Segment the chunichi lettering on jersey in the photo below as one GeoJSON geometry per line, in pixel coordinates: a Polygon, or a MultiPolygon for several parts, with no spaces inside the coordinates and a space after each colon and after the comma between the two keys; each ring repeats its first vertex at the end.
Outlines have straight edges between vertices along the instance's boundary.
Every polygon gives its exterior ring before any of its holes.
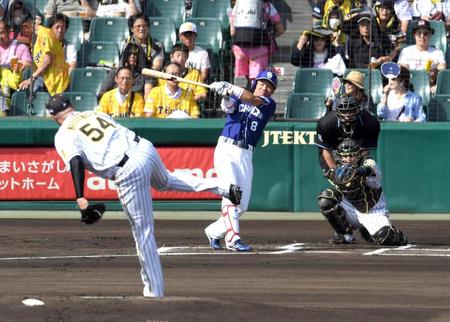
{"type": "Polygon", "coordinates": [[[248,113],[255,117],[259,119],[263,119],[263,115],[259,109],[259,108],[250,104],[241,103],[239,106],[239,112],[246,113],[248,113]]]}

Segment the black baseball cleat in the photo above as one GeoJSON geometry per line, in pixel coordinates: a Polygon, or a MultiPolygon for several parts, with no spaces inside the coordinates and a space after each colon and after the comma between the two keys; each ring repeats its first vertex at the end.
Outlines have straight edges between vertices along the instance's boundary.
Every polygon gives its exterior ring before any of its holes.
{"type": "Polygon", "coordinates": [[[235,205],[239,205],[242,197],[242,192],[239,186],[237,185],[231,184],[230,186],[228,199],[235,205]]]}
{"type": "Polygon", "coordinates": [[[353,235],[351,234],[339,234],[335,232],[333,236],[329,241],[329,243],[333,245],[338,244],[353,244],[355,241],[355,239],[353,235]]]}

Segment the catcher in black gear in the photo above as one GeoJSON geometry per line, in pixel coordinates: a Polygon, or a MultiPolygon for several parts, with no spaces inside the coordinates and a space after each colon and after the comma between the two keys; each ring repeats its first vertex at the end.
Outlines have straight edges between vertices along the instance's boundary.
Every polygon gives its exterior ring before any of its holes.
{"type": "Polygon", "coordinates": [[[318,198],[319,207],[322,213],[336,232],[335,236],[330,242],[335,243],[354,243],[353,229],[359,229],[363,238],[369,242],[384,245],[407,245],[407,238],[403,233],[392,225],[389,219],[390,213],[386,206],[381,184],[381,172],[374,159],[364,156],[360,147],[353,139],[344,139],[337,149],[337,167],[329,171],[328,178],[335,188],[322,191],[318,198]]]}

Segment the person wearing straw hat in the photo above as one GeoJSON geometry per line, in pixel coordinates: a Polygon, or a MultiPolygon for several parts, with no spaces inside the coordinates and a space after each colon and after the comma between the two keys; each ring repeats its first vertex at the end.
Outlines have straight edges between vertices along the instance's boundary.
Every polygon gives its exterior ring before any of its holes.
{"type": "MultiPolygon", "coordinates": [[[[375,107],[373,103],[366,94],[364,88],[364,83],[365,75],[358,71],[352,69],[343,79],[343,86],[344,94],[348,96],[354,96],[360,105],[362,110],[367,110],[371,112],[375,111],[375,107]]],[[[335,109],[336,102],[333,102],[330,97],[325,103],[329,109],[335,109]]]]}

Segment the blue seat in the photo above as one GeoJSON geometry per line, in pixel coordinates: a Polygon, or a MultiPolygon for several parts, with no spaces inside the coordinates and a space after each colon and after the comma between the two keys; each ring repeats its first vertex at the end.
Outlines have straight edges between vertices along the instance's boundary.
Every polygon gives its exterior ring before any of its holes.
{"type": "Polygon", "coordinates": [[[119,51],[118,47],[115,43],[107,42],[93,42],[89,41],[82,44],[78,52],[77,59],[77,64],[79,67],[96,66],[117,67],[119,63],[119,51]]]}
{"type": "Polygon", "coordinates": [[[230,0],[206,0],[204,1],[194,1],[193,3],[191,16],[194,18],[213,18],[219,20],[221,23],[223,32],[227,32],[230,26],[229,22],[229,18],[227,13],[230,7],[230,0]]]}
{"type": "Polygon", "coordinates": [[[28,92],[26,91],[18,91],[14,92],[11,98],[11,102],[8,114],[10,116],[27,116],[29,115],[28,92]]]}
{"type": "Polygon", "coordinates": [[[321,94],[303,93],[290,93],[288,97],[286,107],[285,114],[285,118],[291,118],[309,120],[317,120],[323,116],[326,112],[326,107],[324,103],[326,96],[321,94]]]}
{"type": "Polygon", "coordinates": [[[428,109],[427,118],[428,122],[446,122],[450,121],[450,95],[444,94],[438,94],[433,97],[432,98],[428,109]]]}
{"type": "Polygon", "coordinates": [[[223,48],[224,43],[223,40],[222,26],[219,20],[212,18],[191,18],[187,20],[197,25],[197,32],[196,43],[204,44],[211,48],[215,53],[220,53],[223,48]]]}
{"type": "Polygon", "coordinates": [[[152,38],[157,40],[161,42],[164,46],[164,50],[168,57],[173,46],[177,41],[177,36],[175,24],[172,18],[168,17],[149,17],[150,24],[149,28],[152,38]]]}
{"type": "Polygon", "coordinates": [[[80,49],[81,45],[84,41],[83,23],[81,18],[79,17],[69,17],[69,27],[66,31],[64,38],[68,43],[72,44],[76,47],[77,51],[80,49]]]}
{"type": "Polygon", "coordinates": [[[28,91],[16,91],[12,96],[11,100],[11,104],[8,116],[29,116],[46,117],[47,113],[45,105],[48,101],[50,97],[49,93],[45,92],[39,92],[33,93],[31,104],[29,104],[29,95],[28,91]]]}
{"type": "Polygon", "coordinates": [[[428,73],[424,70],[411,70],[410,72],[411,76],[410,78],[410,82],[413,86],[413,88],[414,92],[421,96],[423,105],[425,110],[428,110],[428,106],[430,103],[431,96],[429,80],[428,73]]]}
{"type": "Polygon", "coordinates": [[[305,93],[320,94],[325,97],[331,95],[332,91],[332,83],[334,75],[331,70],[327,69],[311,68],[301,68],[296,71],[294,82],[293,91],[295,93],[305,93]]]}
{"type": "Polygon", "coordinates": [[[185,19],[186,14],[185,9],[185,0],[147,0],[145,7],[145,14],[150,17],[168,17],[172,18],[174,22],[177,29],[178,29],[185,19]]]}
{"type": "Polygon", "coordinates": [[[96,17],[91,20],[89,35],[89,41],[91,42],[95,41],[110,42],[114,43],[120,48],[129,36],[128,19],[121,17],[96,17]]]}
{"type": "Polygon", "coordinates": [[[63,94],[64,96],[69,98],[72,104],[75,108],[75,110],[82,112],[83,111],[91,111],[95,110],[98,104],[97,100],[97,96],[94,93],[90,92],[64,92],[63,94]]]}
{"type": "Polygon", "coordinates": [[[107,77],[107,71],[102,68],[75,68],[70,75],[70,81],[69,92],[91,92],[98,96],[103,82],[107,77]]]}

